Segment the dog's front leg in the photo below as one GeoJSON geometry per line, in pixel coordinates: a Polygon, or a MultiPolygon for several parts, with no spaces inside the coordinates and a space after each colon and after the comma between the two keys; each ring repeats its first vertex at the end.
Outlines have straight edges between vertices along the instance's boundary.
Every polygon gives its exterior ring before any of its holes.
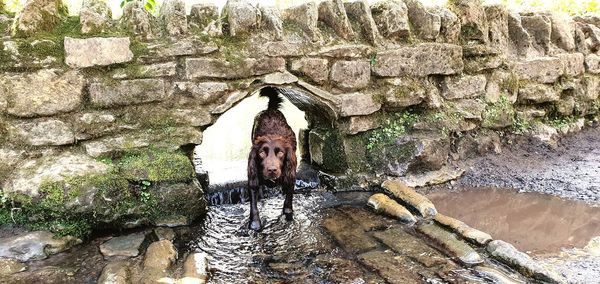
{"type": "Polygon", "coordinates": [[[285,195],[285,199],[283,209],[283,213],[286,219],[286,220],[290,221],[293,220],[293,200],[294,184],[283,183],[282,188],[285,195]]]}
{"type": "Polygon", "coordinates": [[[257,231],[259,231],[262,227],[258,209],[257,205],[257,201],[259,192],[259,187],[251,187],[249,189],[251,197],[250,219],[250,229],[257,231]]]}

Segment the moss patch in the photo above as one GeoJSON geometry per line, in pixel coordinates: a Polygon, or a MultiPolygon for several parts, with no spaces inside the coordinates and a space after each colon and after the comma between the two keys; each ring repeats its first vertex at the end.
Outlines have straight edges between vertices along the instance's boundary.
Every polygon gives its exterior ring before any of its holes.
{"type": "Polygon", "coordinates": [[[179,151],[174,152],[170,152],[159,150],[148,150],[137,154],[125,157],[120,161],[120,169],[124,177],[129,180],[145,180],[153,182],[189,182],[194,176],[194,171],[189,159],[185,154],[179,151]]]}

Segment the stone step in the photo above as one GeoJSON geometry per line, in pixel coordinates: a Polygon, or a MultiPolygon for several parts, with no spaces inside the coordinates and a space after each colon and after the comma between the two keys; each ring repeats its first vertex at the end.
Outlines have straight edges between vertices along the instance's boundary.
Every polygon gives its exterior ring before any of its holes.
{"type": "Polygon", "coordinates": [[[525,276],[533,278],[540,281],[551,283],[566,283],[565,279],[557,273],[535,261],[531,257],[524,253],[517,250],[515,247],[508,243],[501,240],[494,240],[488,244],[486,249],[491,256],[500,261],[515,269],[525,276]]]}
{"type": "Polygon", "coordinates": [[[371,196],[368,201],[368,205],[376,211],[393,217],[397,219],[406,224],[412,225],[416,223],[416,218],[406,208],[390,198],[386,195],[381,193],[376,193],[371,196]]]}
{"type": "Polygon", "coordinates": [[[483,263],[483,258],[471,247],[463,241],[457,238],[454,234],[447,231],[438,225],[432,223],[430,224],[422,224],[417,227],[417,230],[427,236],[433,241],[449,252],[451,256],[456,257],[463,265],[474,265],[483,263]]]}
{"type": "Polygon", "coordinates": [[[405,202],[419,211],[419,212],[425,219],[429,219],[434,218],[437,213],[436,209],[432,202],[422,195],[418,193],[411,188],[405,185],[402,181],[396,180],[388,180],[382,183],[382,187],[391,193],[395,197],[405,202]]]}
{"type": "Polygon", "coordinates": [[[385,229],[397,223],[393,220],[388,218],[382,218],[382,217],[362,208],[351,206],[341,206],[337,209],[342,212],[355,222],[360,225],[365,232],[384,229],[385,229]]]}
{"type": "Polygon", "coordinates": [[[445,215],[439,213],[435,216],[434,220],[438,223],[449,228],[466,239],[474,243],[479,245],[484,246],[488,243],[493,240],[491,236],[486,233],[470,227],[468,225],[461,221],[445,215]]]}
{"type": "Polygon", "coordinates": [[[485,266],[478,266],[473,269],[478,275],[485,279],[492,281],[493,283],[504,284],[525,284],[526,282],[522,280],[507,274],[497,269],[485,266]]]}
{"type": "Polygon", "coordinates": [[[335,215],[331,217],[324,219],[323,224],[325,228],[328,232],[345,251],[349,253],[360,253],[372,250],[378,247],[378,242],[364,232],[362,227],[354,221],[346,216],[342,215],[344,213],[338,212],[339,215],[335,215]]]}
{"type": "Polygon", "coordinates": [[[387,283],[396,284],[421,283],[420,277],[415,270],[415,267],[407,257],[399,256],[390,251],[380,251],[376,250],[358,255],[358,260],[367,267],[377,272],[381,277],[385,279],[387,283]]]}
{"type": "Polygon", "coordinates": [[[432,267],[440,265],[448,264],[447,258],[435,249],[429,246],[422,240],[408,233],[402,227],[395,227],[384,231],[379,231],[374,233],[373,236],[387,246],[399,254],[410,258],[426,267],[432,267]]]}

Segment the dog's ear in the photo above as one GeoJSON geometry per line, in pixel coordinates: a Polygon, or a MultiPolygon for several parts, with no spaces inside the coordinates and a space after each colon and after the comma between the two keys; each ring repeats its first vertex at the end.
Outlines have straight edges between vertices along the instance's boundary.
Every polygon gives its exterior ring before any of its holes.
{"type": "Polygon", "coordinates": [[[258,155],[258,151],[259,147],[257,145],[253,145],[250,152],[248,160],[248,165],[247,169],[248,173],[248,187],[249,189],[256,188],[259,186],[259,171],[258,166],[259,168],[258,155]]]}
{"type": "Polygon", "coordinates": [[[296,154],[293,148],[294,147],[286,147],[286,157],[285,157],[283,173],[284,175],[283,179],[284,183],[294,185],[295,183],[296,172],[297,162],[296,154]]]}

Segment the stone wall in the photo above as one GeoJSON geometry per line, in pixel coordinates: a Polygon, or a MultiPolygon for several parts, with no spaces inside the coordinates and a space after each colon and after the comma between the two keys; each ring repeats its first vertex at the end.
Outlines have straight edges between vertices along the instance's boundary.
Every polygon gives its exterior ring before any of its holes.
{"type": "Polygon", "coordinates": [[[268,7],[256,7],[242,1],[229,1],[221,13],[214,6],[198,4],[186,15],[183,0],[166,0],[155,18],[137,2],[128,3],[120,20],[113,20],[104,1],[84,0],[80,17],[69,17],[59,0],[30,0],[19,15],[0,14],[0,151],[0,186],[5,210],[24,213],[28,219],[41,208],[40,225],[53,218],[66,224],[55,224],[54,229],[76,222],[130,226],[161,222],[157,216],[192,219],[202,214],[201,189],[193,178],[191,164],[180,163],[192,146],[202,143],[202,131],[234,105],[265,85],[277,86],[286,97],[307,113],[310,129],[300,134],[313,162],[329,172],[354,174],[365,172],[401,176],[443,169],[449,158],[461,158],[498,149],[499,136],[505,133],[534,134],[542,140],[581,128],[586,119],[594,119],[598,109],[600,62],[600,18],[592,16],[569,18],[550,13],[514,13],[501,6],[483,6],[479,0],[453,0],[448,7],[426,8],[418,0],[384,1],[369,6],[364,2],[328,1],[309,3],[281,11],[268,7]]]}

